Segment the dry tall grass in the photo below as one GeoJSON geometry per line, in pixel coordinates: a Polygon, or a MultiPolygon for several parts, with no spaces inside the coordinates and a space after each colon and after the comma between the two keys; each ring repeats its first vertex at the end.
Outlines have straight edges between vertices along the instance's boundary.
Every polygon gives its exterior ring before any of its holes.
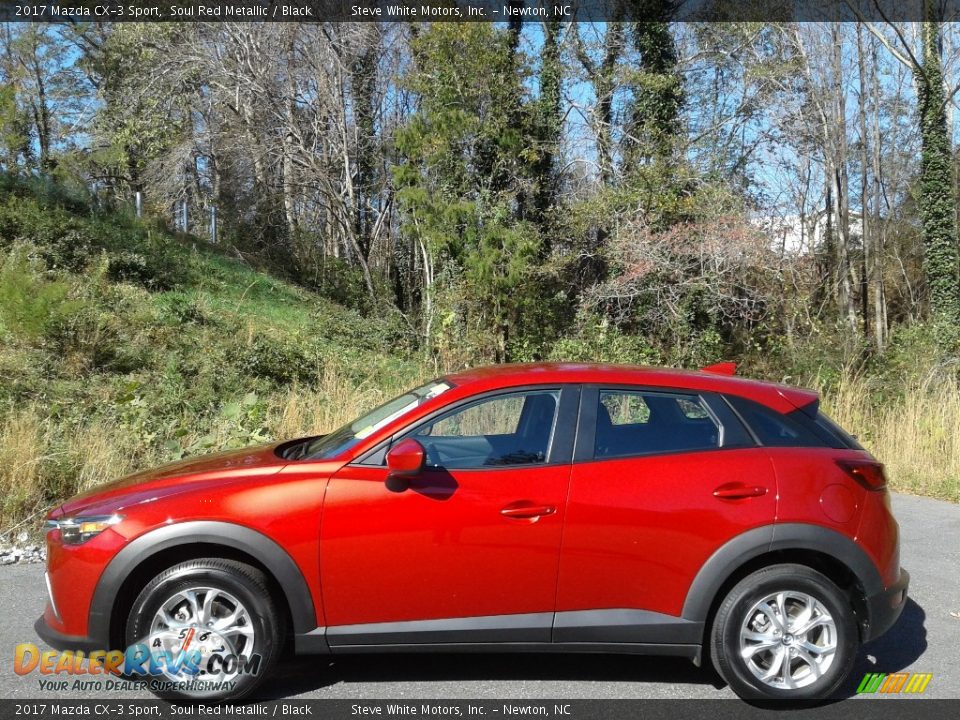
{"type": "Polygon", "coordinates": [[[59,427],[37,406],[28,406],[0,421],[0,530],[6,530],[25,519],[42,514],[53,505],[69,496],[132,472],[137,449],[131,447],[130,438],[121,430],[96,421],[75,429],[59,427]]]}
{"type": "Polygon", "coordinates": [[[939,378],[905,391],[902,397],[888,401],[878,401],[871,396],[871,386],[868,380],[847,374],[836,389],[824,395],[823,407],[842,427],[857,435],[862,444],[886,465],[887,476],[894,490],[913,494],[924,495],[960,502],[960,385],[955,378],[939,378]]]}
{"type": "MultiPolygon", "coordinates": [[[[147,447],[133,436],[129,429],[98,420],[90,421],[79,427],[64,427],[48,416],[40,406],[29,406],[0,419],[0,534],[29,518],[41,515],[52,506],[70,496],[138,470],[179,458],[163,450],[162,442],[147,447]]],[[[267,398],[267,411],[262,430],[262,438],[281,440],[328,432],[419,383],[420,377],[380,378],[380,384],[358,384],[332,363],[325,369],[319,382],[311,387],[292,387],[267,398]]],[[[214,439],[213,451],[246,443],[235,435],[237,426],[224,420],[202,431],[214,439]]]]}
{"type": "MultiPolygon", "coordinates": [[[[125,428],[94,420],[74,429],[61,426],[39,406],[32,404],[0,419],[0,533],[73,494],[134,471],[177,458],[166,453],[159,444],[144,448],[125,428]]],[[[943,378],[906,392],[896,399],[881,402],[872,394],[869,380],[847,374],[835,389],[824,394],[822,407],[844,427],[857,434],[862,443],[885,463],[894,490],[960,502],[960,382],[943,378]]],[[[332,365],[326,368],[319,383],[311,387],[293,387],[269,396],[263,432],[265,438],[286,439],[330,431],[427,378],[389,377],[359,385],[341,369],[332,365]]],[[[227,423],[210,429],[217,442],[213,450],[238,442],[227,423]]]]}
{"type": "Polygon", "coordinates": [[[329,432],[426,380],[426,377],[388,377],[379,379],[381,384],[375,385],[371,383],[358,385],[333,364],[326,364],[318,383],[310,388],[294,387],[271,398],[266,425],[271,437],[284,439],[329,432]]]}
{"type": "Polygon", "coordinates": [[[37,512],[43,489],[43,466],[47,458],[41,417],[35,408],[26,407],[10,415],[0,423],[0,527],[6,527],[11,520],[18,520],[37,512]]]}
{"type": "Polygon", "coordinates": [[[66,443],[67,455],[75,471],[72,475],[72,487],[65,489],[80,492],[131,473],[136,469],[134,459],[138,454],[128,434],[121,429],[100,422],[87,424],[77,433],[69,438],[66,443]]]}

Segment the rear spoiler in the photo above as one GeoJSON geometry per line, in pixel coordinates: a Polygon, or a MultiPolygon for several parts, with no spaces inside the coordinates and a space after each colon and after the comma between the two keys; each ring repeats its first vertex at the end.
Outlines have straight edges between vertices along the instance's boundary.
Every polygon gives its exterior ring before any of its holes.
{"type": "MultiPolygon", "coordinates": [[[[778,385],[778,393],[789,405],[813,419],[817,419],[820,403],[820,399],[818,393],[803,388],[778,385]]],[[[728,361],[713,364],[700,368],[701,372],[725,376],[735,376],[737,368],[737,363],[728,361]]]]}
{"type": "Polygon", "coordinates": [[[721,362],[706,366],[701,368],[701,371],[713,374],[731,376],[736,375],[737,363],[733,362],[721,362]]]}

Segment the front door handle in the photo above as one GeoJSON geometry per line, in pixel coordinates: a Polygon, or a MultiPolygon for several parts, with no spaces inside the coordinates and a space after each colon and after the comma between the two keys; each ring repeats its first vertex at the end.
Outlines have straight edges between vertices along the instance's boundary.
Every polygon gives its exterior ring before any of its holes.
{"type": "Polygon", "coordinates": [[[733,482],[719,486],[714,490],[713,495],[718,498],[727,500],[736,499],[741,499],[764,496],[768,491],[768,488],[761,486],[751,486],[737,482],[733,482]]]}
{"type": "Polygon", "coordinates": [[[545,505],[537,505],[522,501],[511,504],[503,508],[500,512],[504,516],[515,519],[537,519],[543,516],[554,514],[557,507],[545,505]]]}

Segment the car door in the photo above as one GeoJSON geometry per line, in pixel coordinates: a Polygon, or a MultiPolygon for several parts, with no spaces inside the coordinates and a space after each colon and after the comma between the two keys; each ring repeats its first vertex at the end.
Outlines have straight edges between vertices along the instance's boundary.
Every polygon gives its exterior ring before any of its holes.
{"type": "Polygon", "coordinates": [[[388,489],[382,451],[369,454],[378,464],[349,463],[331,479],[326,493],[321,531],[321,577],[329,646],[510,641],[549,642],[556,595],[557,571],[579,394],[576,386],[525,388],[487,394],[457,403],[393,437],[392,443],[414,437],[426,450],[426,467],[400,492],[388,489]]]}
{"type": "Polygon", "coordinates": [[[744,530],[774,522],[777,492],[772,464],[720,397],[708,394],[629,387],[591,387],[583,389],[581,421],[572,475],[559,574],[555,641],[636,642],[698,642],[698,628],[681,628],[674,618],[680,615],[688,588],[699,569],[718,547],[744,530]]]}

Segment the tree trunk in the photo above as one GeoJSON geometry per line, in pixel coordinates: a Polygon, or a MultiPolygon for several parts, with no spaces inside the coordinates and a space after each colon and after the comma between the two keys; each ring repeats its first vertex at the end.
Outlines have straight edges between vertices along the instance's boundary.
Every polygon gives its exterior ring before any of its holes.
{"type": "Polygon", "coordinates": [[[615,175],[613,165],[613,144],[614,94],[617,87],[616,69],[624,48],[623,6],[618,3],[604,34],[603,55],[598,65],[592,61],[583,45],[579,34],[575,34],[577,55],[593,87],[596,103],[594,129],[597,140],[597,160],[603,185],[608,187],[613,184],[615,175]]]}
{"type": "Polygon", "coordinates": [[[673,157],[675,142],[680,126],[679,120],[684,100],[683,79],[677,68],[678,55],[669,24],[671,12],[666,2],[657,0],[654,7],[644,8],[644,15],[655,18],[656,22],[644,21],[632,23],[634,46],[640,56],[641,81],[635,86],[623,154],[626,171],[653,160],[669,164],[673,157]]]}
{"type": "Polygon", "coordinates": [[[376,221],[373,217],[376,157],[377,144],[374,102],[377,82],[377,64],[379,56],[379,43],[375,34],[376,26],[362,26],[364,31],[362,42],[364,46],[353,63],[351,78],[355,119],[356,145],[356,158],[355,169],[357,178],[355,187],[354,210],[355,230],[360,251],[365,261],[369,260],[373,237],[372,230],[376,221]]]}
{"type": "Polygon", "coordinates": [[[296,230],[297,224],[294,195],[294,167],[293,156],[295,143],[296,121],[296,97],[295,56],[297,34],[299,26],[297,23],[289,23],[286,52],[287,57],[286,68],[286,83],[284,105],[286,127],[283,141],[282,178],[282,187],[284,211],[287,229],[287,240],[292,246],[296,241],[297,234],[296,230]]]}
{"type": "Polygon", "coordinates": [[[873,118],[872,127],[872,169],[873,219],[871,223],[873,246],[871,255],[872,261],[870,269],[873,288],[874,314],[874,340],[878,351],[882,352],[886,346],[887,328],[887,317],[884,278],[886,224],[882,221],[882,191],[881,180],[882,176],[880,115],[881,111],[881,92],[877,70],[878,62],[876,40],[871,37],[871,61],[869,65],[871,77],[873,118]]]}
{"type": "Polygon", "coordinates": [[[839,81],[843,77],[842,58],[842,40],[839,27],[834,25],[832,31],[834,40],[833,69],[834,90],[835,94],[833,105],[834,113],[835,151],[833,179],[834,187],[834,207],[838,233],[837,242],[839,269],[838,299],[841,316],[852,331],[856,332],[858,328],[852,288],[852,269],[850,258],[849,185],[847,165],[848,148],[846,134],[846,118],[845,85],[839,81]]]}
{"type": "MultiPolygon", "coordinates": [[[[547,220],[547,213],[556,200],[557,184],[555,176],[555,166],[562,126],[561,114],[563,67],[560,55],[560,37],[561,25],[556,23],[547,23],[544,29],[544,41],[540,72],[540,87],[538,128],[539,154],[534,170],[536,175],[535,204],[535,218],[542,226],[547,220]]],[[[544,256],[549,254],[549,233],[543,233],[544,241],[541,250],[544,256]]]]}
{"type": "Polygon", "coordinates": [[[932,19],[935,11],[932,0],[925,2],[927,18],[922,27],[923,68],[917,70],[917,80],[922,144],[920,194],[919,200],[925,249],[924,266],[929,295],[931,314],[935,320],[955,325],[960,321],[960,286],[955,213],[956,201],[953,196],[952,165],[949,132],[946,122],[942,67],[939,46],[940,23],[932,19]]]}
{"type": "Polygon", "coordinates": [[[867,105],[870,96],[868,88],[865,61],[865,52],[863,44],[862,25],[857,23],[857,39],[859,86],[859,96],[858,111],[860,138],[861,194],[861,245],[860,268],[860,304],[862,328],[865,337],[869,337],[871,333],[869,318],[869,270],[871,236],[875,231],[870,220],[868,185],[868,170],[869,166],[867,120],[867,105]]]}
{"type": "MultiPolygon", "coordinates": [[[[41,172],[49,172],[54,169],[55,164],[51,154],[51,122],[50,112],[43,72],[39,59],[35,55],[31,60],[32,69],[37,90],[37,95],[34,107],[34,117],[40,154],[39,156],[41,172]]],[[[34,53],[39,53],[39,49],[34,48],[34,53]]]]}

